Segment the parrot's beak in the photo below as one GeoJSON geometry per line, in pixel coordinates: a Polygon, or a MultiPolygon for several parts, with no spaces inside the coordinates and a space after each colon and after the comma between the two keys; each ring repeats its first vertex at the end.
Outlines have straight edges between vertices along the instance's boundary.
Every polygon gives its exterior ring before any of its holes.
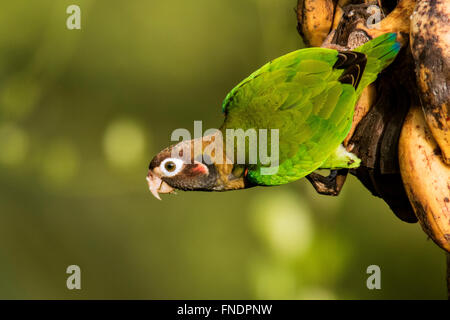
{"type": "Polygon", "coordinates": [[[149,189],[153,195],[153,196],[159,200],[161,200],[159,194],[172,193],[174,192],[174,188],[173,188],[163,181],[156,175],[150,170],[149,170],[148,174],[146,178],[146,179],[148,183],[149,189]]]}

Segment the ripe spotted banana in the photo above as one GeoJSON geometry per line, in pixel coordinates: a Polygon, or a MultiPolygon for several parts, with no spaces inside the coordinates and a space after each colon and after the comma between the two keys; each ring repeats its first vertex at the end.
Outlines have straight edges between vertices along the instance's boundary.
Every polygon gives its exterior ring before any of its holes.
{"type": "Polygon", "coordinates": [[[334,0],[299,0],[297,6],[298,30],[307,46],[320,46],[331,30],[334,15],[335,5],[334,0]]]}
{"type": "Polygon", "coordinates": [[[411,45],[411,50],[413,54],[416,65],[417,84],[419,89],[419,95],[421,99],[426,121],[430,129],[432,134],[441,150],[444,161],[450,166],[450,1],[446,0],[426,1],[423,0],[418,2],[414,12],[411,17],[411,29],[410,33],[411,45]]]}
{"type": "Polygon", "coordinates": [[[399,142],[399,161],[402,178],[408,197],[411,203],[424,231],[443,249],[450,252],[450,167],[444,163],[440,154],[440,150],[431,134],[423,115],[422,109],[416,105],[411,108],[404,122],[399,142]]]}

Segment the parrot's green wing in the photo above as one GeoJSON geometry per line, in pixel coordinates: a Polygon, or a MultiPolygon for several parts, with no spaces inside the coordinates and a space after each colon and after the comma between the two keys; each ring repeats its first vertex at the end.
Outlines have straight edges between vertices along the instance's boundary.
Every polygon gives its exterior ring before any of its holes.
{"type": "Polygon", "coordinates": [[[320,48],[310,48],[294,52],[270,62],[254,73],[231,91],[224,103],[226,118],[223,129],[256,129],[279,130],[279,166],[276,174],[268,175],[261,174],[260,165],[250,167],[247,178],[260,185],[273,185],[286,183],[300,178],[317,169],[341,143],[350,129],[353,109],[356,97],[355,88],[350,84],[342,83],[338,80],[345,70],[333,68],[338,59],[338,51],[320,48]]]}
{"type": "Polygon", "coordinates": [[[371,81],[364,78],[363,72],[366,65],[368,52],[362,46],[358,52],[340,52],[336,50],[321,48],[311,48],[298,50],[276,59],[259,69],[235,87],[228,95],[222,105],[226,118],[221,130],[225,133],[227,129],[256,129],[279,130],[279,167],[275,174],[265,175],[261,173],[261,163],[249,167],[248,180],[260,185],[274,185],[287,183],[305,176],[318,168],[334,153],[349,131],[351,126],[354,107],[358,96],[362,90],[358,85],[360,82],[366,85],[375,80],[377,73],[396,56],[389,57],[373,42],[377,40],[381,44],[388,41],[391,48],[395,42],[395,35],[382,36],[369,42],[365,46],[381,51],[386,62],[381,63],[379,68],[371,67],[371,81]]]}

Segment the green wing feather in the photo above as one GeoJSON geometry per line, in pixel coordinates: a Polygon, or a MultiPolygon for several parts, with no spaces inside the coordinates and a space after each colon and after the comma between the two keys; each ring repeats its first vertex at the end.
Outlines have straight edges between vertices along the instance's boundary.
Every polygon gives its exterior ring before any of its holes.
{"type": "MultiPolygon", "coordinates": [[[[279,129],[279,166],[276,174],[262,175],[260,171],[261,164],[249,166],[248,177],[252,182],[261,185],[275,185],[287,183],[301,178],[315,170],[333,153],[346,136],[351,126],[354,108],[361,87],[369,84],[384,65],[374,58],[378,65],[370,67],[369,79],[363,75],[357,92],[351,84],[340,83],[339,78],[345,70],[333,68],[338,58],[339,51],[322,48],[308,48],[293,52],[269,62],[238,84],[226,97],[223,104],[226,119],[221,129],[225,132],[226,129],[279,129]]],[[[378,47],[373,45],[363,53],[378,47]]]]}
{"type": "Polygon", "coordinates": [[[364,88],[374,81],[375,81],[379,73],[389,65],[394,60],[401,48],[401,44],[396,41],[397,33],[386,33],[376,38],[353,50],[354,51],[364,53],[367,58],[367,62],[362,79],[357,89],[358,98],[364,88]]]}

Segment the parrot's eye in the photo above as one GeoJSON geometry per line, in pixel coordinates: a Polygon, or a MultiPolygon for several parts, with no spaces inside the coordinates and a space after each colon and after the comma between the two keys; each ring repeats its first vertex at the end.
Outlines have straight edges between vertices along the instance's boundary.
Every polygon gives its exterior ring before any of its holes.
{"type": "Polygon", "coordinates": [[[167,159],[166,159],[161,163],[160,168],[162,172],[165,176],[170,177],[175,175],[180,172],[183,166],[183,162],[181,159],[173,158],[169,158],[167,159]]]}
{"type": "Polygon", "coordinates": [[[165,168],[168,172],[173,172],[176,168],[176,166],[174,162],[168,161],[167,163],[166,161],[165,168]]]}

